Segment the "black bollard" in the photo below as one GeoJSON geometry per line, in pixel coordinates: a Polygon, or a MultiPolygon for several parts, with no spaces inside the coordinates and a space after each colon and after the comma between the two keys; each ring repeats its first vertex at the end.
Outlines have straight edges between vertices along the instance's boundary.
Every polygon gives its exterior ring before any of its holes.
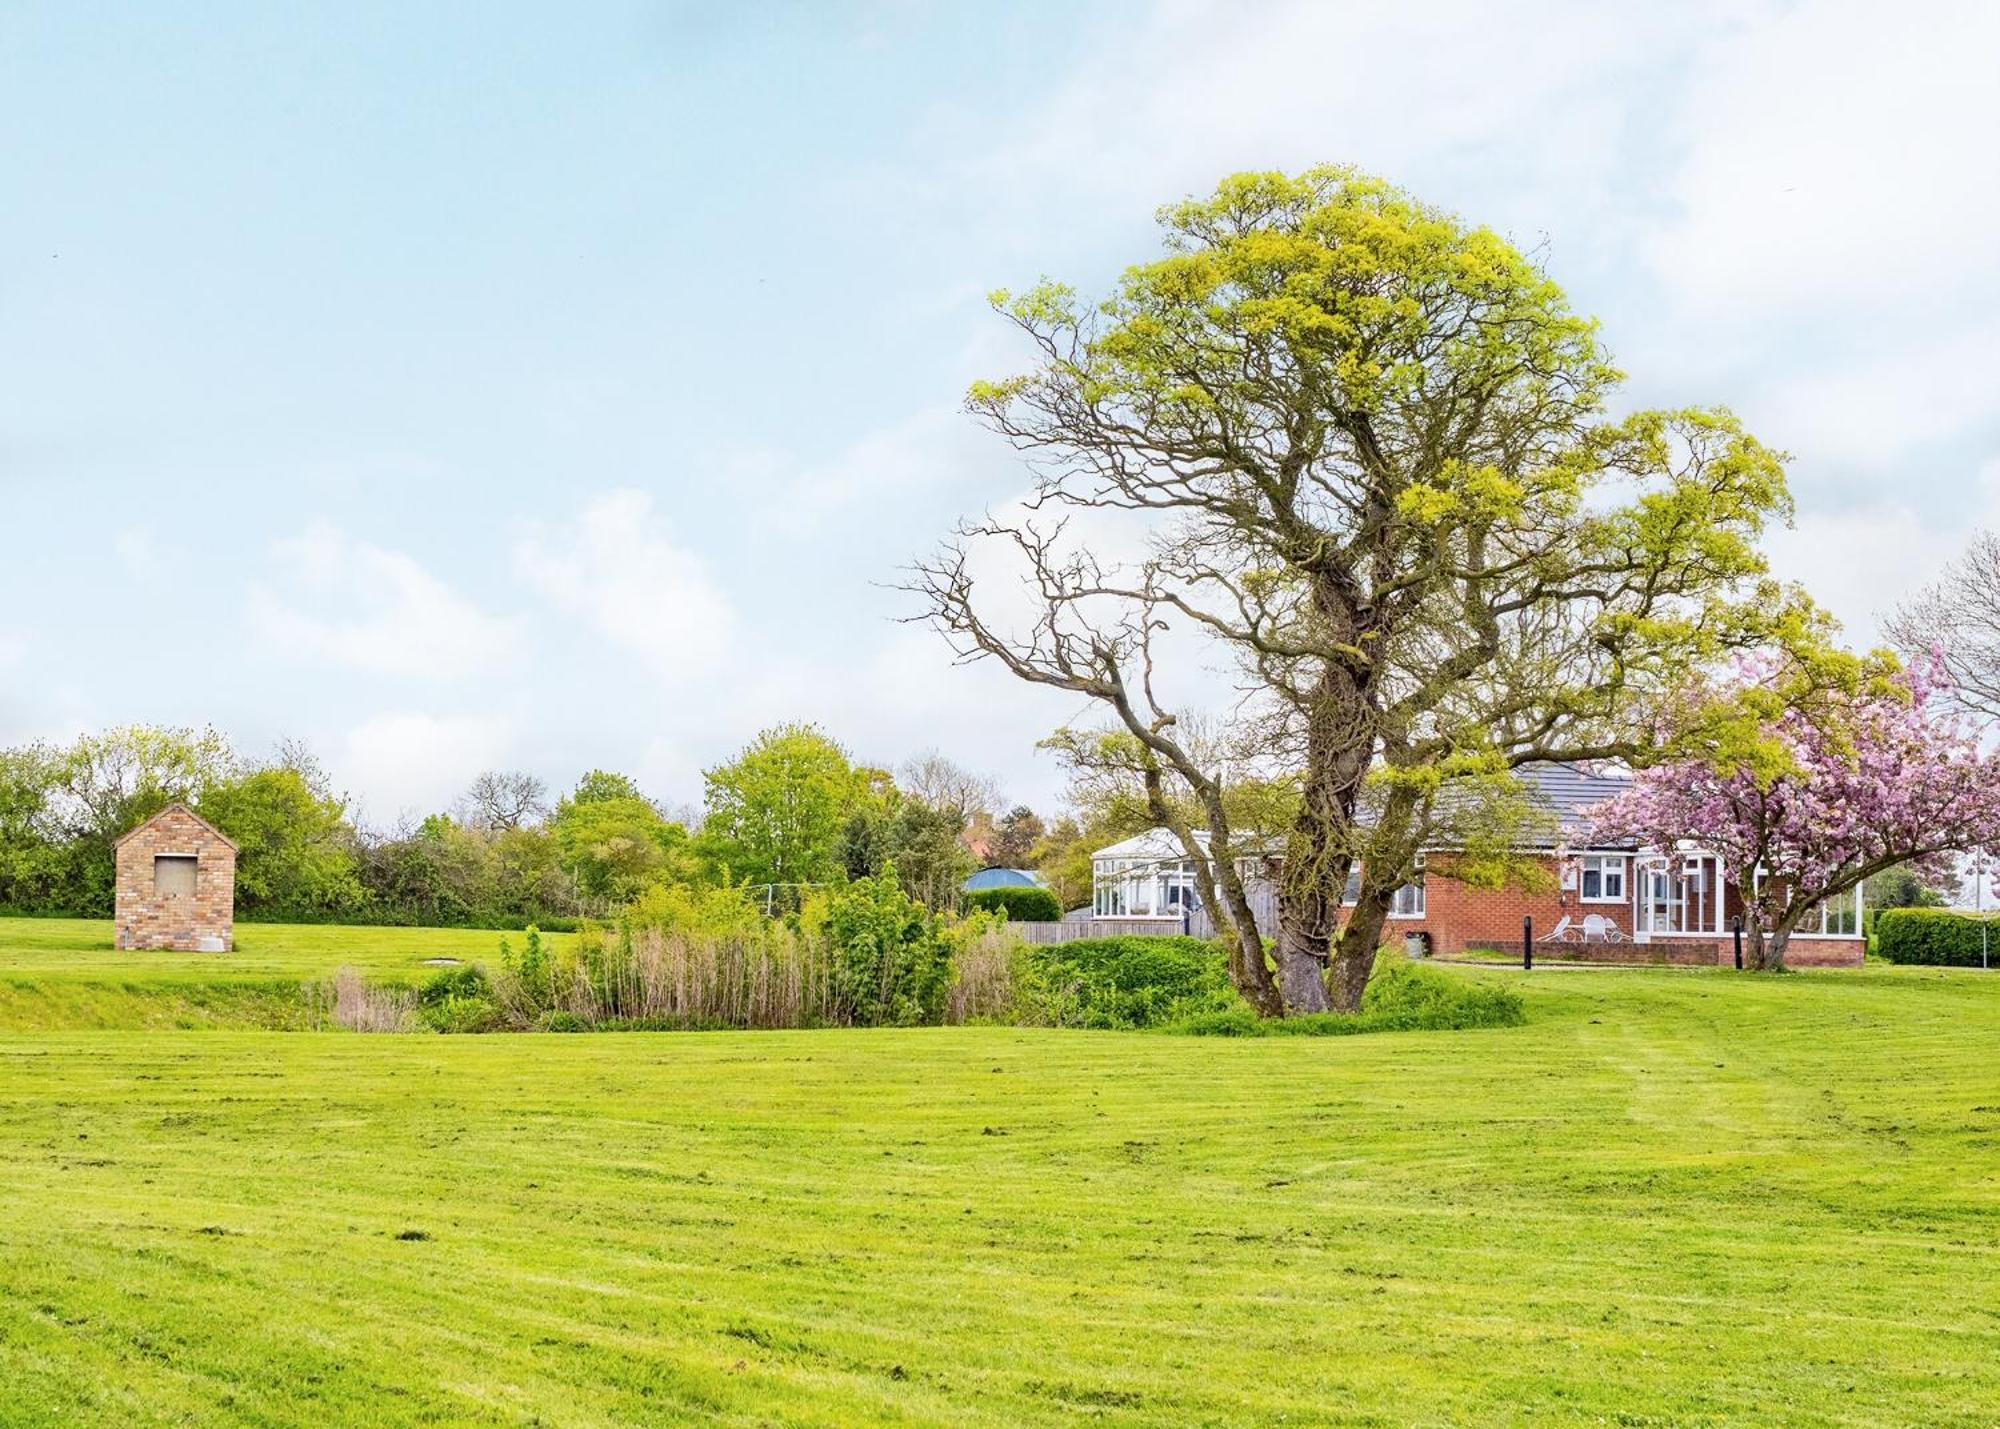
{"type": "Polygon", "coordinates": [[[1525,915],[1523,921],[1523,958],[1522,965],[1524,970],[1531,970],[1533,965],[1533,921],[1531,915],[1525,915]]]}
{"type": "Polygon", "coordinates": [[[1743,970],[1743,919],[1740,914],[1732,917],[1732,929],[1734,949],[1734,966],[1736,970],[1743,970]]]}

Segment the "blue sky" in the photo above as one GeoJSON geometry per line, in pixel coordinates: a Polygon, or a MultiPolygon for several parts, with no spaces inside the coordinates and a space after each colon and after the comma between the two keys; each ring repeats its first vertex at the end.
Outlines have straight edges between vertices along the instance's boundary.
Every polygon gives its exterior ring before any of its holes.
{"type": "Polygon", "coordinates": [[[592,764],[630,770],[664,801],[697,800],[700,771],[779,718],[814,719],[873,762],[936,748],[1047,804],[1060,784],[1033,742],[1077,710],[989,671],[958,669],[885,584],[962,514],[1008,503],[1024,486],[1014,458],[957,412],[968,379],[1008,371],[1017,357],[982,294],[1050,272],[1095,290],[1153,246],[1151,210],[1234,169],[1352,160],[1539,248],[1631,372],[1635,402],[1726,401],[1794,456],[1800,519],[1772,554],[1868,640],[1874,618],[2000,512],[2000,194],[1999,12],[1985,5],[1857,5],[1518,6],[1195,3],[1102,5],[0,6],[0,742],[140,720],[216,724],[254,752],[283,735],[307,738],[376,822],[442,803],[482,766],[526,766],[561,784],[592,764]]]}

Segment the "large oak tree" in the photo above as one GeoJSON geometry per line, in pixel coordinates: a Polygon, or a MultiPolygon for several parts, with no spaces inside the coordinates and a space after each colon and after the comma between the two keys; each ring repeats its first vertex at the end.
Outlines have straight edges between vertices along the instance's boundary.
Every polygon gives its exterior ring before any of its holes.
{"type": "Polygon", "coordinates": [[[1263,1014],[1358,1006],[1393,895],[1425,847],[1479,841],[1475,810],[1504,821],[1511,770],[1536,761],[1643,756],[1653,742],[1649,703],[1723,652],[1816,627],[1809,605],[1768,581],[1756,544],[1766,524],[1790,513],[1781,458],[1713,407],[1608,415],[1622,375],[1540,265],[1488,229],[1468,226],[1378,179],[1333,166],[1299,174],[1247,173],[1160,213],[1166,252],[1127,271],[1110,297],[1093,305],[1058,283],[994,300],[1033,348],[1028,371],[972,388],[970,410],[1029,457],[1035,488],[1019,516],[971,521],[914,575],[928,617],[964,657],[997,659],[1020,678],[1089,698],[1106,715],[1105,738],[1070,738],[1071,751],[1127,766],[1197,869],[1203,897],[1231,932],[1231,976],[1263,1014]],[[1259,767],[1298,791],[1281,849],[1253,845],[1232,822],[1230,784],[1247,765],[1214,758],[1161,690],[1163,644],[1189,634],[1223,650],[1247,692],[1228,725],[1259,767]],[[1066,520],[1088,511],[1131,512],[1149,527],[1145,556],[1116,563],[1066,520]],[[1277,927],[1258,927],[1242,870],[1261,854],[1282,870],[1277,927]],[[1020,591],[988,589],[985,548],[999,545],[1022,569],[1033,613],[1015,616],[1020,591]],[[1342,922],[1340,893],[1355,860],[1363,864],[1357,901],[1342,922]],[[1275,935],[1275,976],[1262,940],[1275,935]]]}

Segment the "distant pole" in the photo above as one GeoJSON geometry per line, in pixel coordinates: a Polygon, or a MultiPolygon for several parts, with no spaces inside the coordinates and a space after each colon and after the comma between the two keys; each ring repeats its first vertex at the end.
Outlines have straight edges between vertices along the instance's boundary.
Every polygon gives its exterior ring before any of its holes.
{"type": "Polygon", "coordinates": [[[1736,970],[1743,970],[1743,936],[1744,924],[1742,915],[1738,914],[1732,918],[1732,928],[1734,951],[1734,966],[1736,970]]]}
{"type": "Polygon", "coordinates": [[[1533,969],[1533,924],[1532,915],[1525,915],[1523,919],[1523,942],[1522,946],[1523,958],[1522,964],[1524,971],[1533,969]]]}
{"type": "Polygon", "coordinates": [[[1984,916],[1983,899],[1987,869],[1986,859],[1983,854],[1974,856],[1972,865],[1975,878],[1976,902],[1982,934],[1982,970],[1990,970],[1988,943],[1989,939],[1987,922],[1984,916]]]}

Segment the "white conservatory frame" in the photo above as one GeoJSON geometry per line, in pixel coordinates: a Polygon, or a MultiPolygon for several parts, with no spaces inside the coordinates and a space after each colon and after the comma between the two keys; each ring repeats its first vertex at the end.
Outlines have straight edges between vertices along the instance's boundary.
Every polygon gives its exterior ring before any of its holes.
{"type": "MultiPolygon", "coordinates": [[[[1668,852],[1637,853],[1631,857],[1630,886],[1634,941],[1642,943],[1658,938],[1722,938],[1730,935],[1726,911],[1728,882],[1718,856],[1696,848],[1683,848],[1668,852]]],[[[1821,903],[1815,925],[1804,921],[1793,930],[1793,937],[1862,940],[1863,888],[1858,884],[1847,893],[1821,903]]]]}

